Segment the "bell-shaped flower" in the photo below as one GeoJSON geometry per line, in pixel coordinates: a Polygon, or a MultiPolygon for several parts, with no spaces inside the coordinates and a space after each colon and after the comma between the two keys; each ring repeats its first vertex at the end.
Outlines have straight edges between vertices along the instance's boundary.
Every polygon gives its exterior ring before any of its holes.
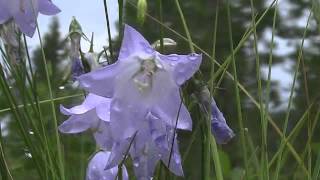
{"type": "Polygon", "coordinates": [[[124,31],[124,36],[118,59],[115,63],[81,76],[79,78],[80,85],[89,92],[105,97],[112,98],[111,107],[111,127],[114,138],[118,140],[132,137],[135,132],[139,130],[145,120],[148,113],[151,113],[163,120],[170,126],[174,128],[178,116],[178,124],[177,128],[191,130],[192,128],[192,121],[189,113],[185,105],[181,105],[180,87],[185,81],[191,78],[198,69],[201,63],[202,56],[197,54],[181,55],[173,54],[167,55],[163,55],[153,49],[151,45],[145,40],[143,36],[130,26],[126,25],[124,31]]]}
{"type": "Polygon", "coordinates": [[[25,34],[30,37],[32,37],[35,31],[37,18],[39,13],[46,15],[54,15],[60,12],[59,8],[54,5],[51,1],[52,0],[0,0],[0,24],[2,24],[9,20],[13,20],[18,26],[21,31],[25,34]]]}
{"type": "MultiPolygon", "coordinates": [[[[86,180],[115,180],[120,178],[117,178],[118,174],[118,167],[114,167],[110,169],[106,170],[105,169],[107,162],[108,159],[110,155],[110,152],[106,151],[101,151],[97,153],[96,153],[93,158],[89,162],[86,174],[86,180]]],[[[122,180],[128,180],[128,174],[126,169],[124,165],[122,168],[122,180]]]]}
{"type": "Polygon", "coordinates": [[[211,130],[218,144],[225,144],[231,139],[235,136],[235,135],[232,129],[228,126],[224,117],[222,113],[217,106],[216,103],[212,97],[211,102],[211,130]]]}
{"type": "Polygon", "coordinates": [[[111,135],[110,124],[110,99],[99,96],[92,94],[88,94],[83,103],[80,105],[68,109],[62,106],[60,107],[60,111],[65,115],[70,116],[68,120],[64,121],[59,127],[59,131],[63,133],[67,133],[71,134],[76,133],[80,133],[89,130],[93,131],[93,134],[97,143],[101,148],[106,150],[111,149],[113,143],[113,139],[111,135]]]}

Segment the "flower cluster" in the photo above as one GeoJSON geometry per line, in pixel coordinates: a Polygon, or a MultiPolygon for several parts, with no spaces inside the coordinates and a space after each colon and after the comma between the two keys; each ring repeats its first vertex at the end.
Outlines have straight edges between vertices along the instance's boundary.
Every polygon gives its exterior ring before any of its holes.
{"type": "Polygon", "coordinates": [[[1,6],[0,15],[0,24],[2,24],[8,21],[13,20],[17,25],[21,31],[25,34],[30,37],[32,37],[36,29],[37,18],[39,13],[46,15],[54,15],[60,12],[59,8],[54,5],[50,0],[0,0],[0,8],[1,6]]]}
{"type": "MultiPolygon", "coordinates": [[[[92,131],[96,141],[102,151],[96,154],[89,164],[87,172],[87,179],[101,179],[106,176],[115,179],[119,165],[121,168],[126,157],[130,156],[133,161],[133,166],[136,177],[140,180],[146,180],[152,178],[157,162],[162,161],[174,175],[183,176],[183,172],[176,133],[176,129],[192,130],[192,119],[180,96],[180,86],[194,75],[201,63],[202,56],[197,54],[181,55],[174,54],[164,55],[154,50],[141,34],[127,24],[124,29],[124,36],[118,59],[115,63],[82,75],[78,77],[79,85],[89,93],[82,104],[69,109],[61,107],[62,113],[71,117],[58,128],[64,133],[78,133],[88,130],[92,131]]],[[[212,124],[214,135],[218,138],[222,137],[220,143],[224,143],[234,135],[228,133],[225,137],[221,131],[215,133],[215,129],[223,131],[221,124],[226,125],[222,113],[216,108],[215,103],[211,103],[213,107],[212,124]]],[[[123,178],[127,177],[124,167],[123,178]]]]}

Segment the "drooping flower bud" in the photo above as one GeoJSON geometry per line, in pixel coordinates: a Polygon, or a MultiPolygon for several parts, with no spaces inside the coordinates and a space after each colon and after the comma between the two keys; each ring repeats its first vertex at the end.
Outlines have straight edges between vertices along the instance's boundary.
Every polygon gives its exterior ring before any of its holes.
{"type": "Polygon", "coordinates": [[[202,86],[198,95],[199,100],[202,105],[202,110],[206,112],[207,113],[212,113],[210,114],[211,120],[211,131],[215,138],[218,144],[224,144],[226,143],[235,136],[235,135],[232,129],[228,126],[226,121],[222,113],[217,106],[217,105],[214,99],[210,96],[210,92],[207,86],[202,86]]]}
{"type": "Polygon", "coordinates": [[[84,36],[82,30],[81,26],[74,16],[73,17],[69,27],[69,35],[68,35],[71,41],[70,50],[70,58],[72,61],[72,68],[71,66],[72,76],[73,80],[76,80],[77,77],[85,73],[85,70],[82,62],[80,58],[81,54],[80,53],[80,45],[82,36],[84,36]]]}
{"type": "MultiPolygon", "coordinates": [[[[163,47],[163,53],[173,53],[177,45],[177,42],[172,39],[168,38],[164,38],[162,39],[163,47]]],[[[158,41],[155,41],[152,45],[153,48],[159,51],[160,51],[161,47],[161,40],[156,40],[158,41]]]]}
{"type": "Polygon", "coordinates": [[[141,25],[142,23],[143,25],[145,18],[146,13],[147,11],[147,0],[138,0],[137,7],[137,18],[141,25]]]}
{"type": "Polygon", "coordinates": [[[70,24],[69,29],[69,37],[71,41],[71,45],[70,56],[73,57],[79,57],[80,55],[80,48],[81,38],[83,34],[82,29],[80,25],[74,16],[70,24]]]}

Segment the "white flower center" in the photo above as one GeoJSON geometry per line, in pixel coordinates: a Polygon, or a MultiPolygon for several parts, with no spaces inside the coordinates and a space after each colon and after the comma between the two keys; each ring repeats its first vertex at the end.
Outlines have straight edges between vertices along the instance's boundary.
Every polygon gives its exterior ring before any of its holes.
{"type": "Polygon", "coordinates": [[[133,80],[139,90],[139,91],[144,92],[151,89],[152,85],[152,78],[154,74],[155,74],[157,70],[162,68],[162,67],[157,61],[155,57],[151,57],[151,58],[144,59],[140,59],[140,68],[133,76],[133,80]]]}

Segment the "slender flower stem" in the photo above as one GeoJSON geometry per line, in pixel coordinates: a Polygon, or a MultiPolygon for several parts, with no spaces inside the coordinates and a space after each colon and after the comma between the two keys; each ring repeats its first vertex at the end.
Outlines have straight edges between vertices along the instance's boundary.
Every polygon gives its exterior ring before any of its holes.
{"type": "MultiPolygon", "coordinates": [[[[298,75],[298,73],[300,66],[301,61],[303,54],[303,48],[306,35],[308,29],[309,23],[312,13],[311,11],[310,11],[306,25],[303,35],[300,48],[295,71],[291,88],[290,93],[288,106],[287,108],[285,120],[282,131],[284,137],[285,137],[286,136],[289,119],[290,115],[293,97],[295,84],[296,84],[296,80],[298,75]]],[[[284,149],[284,139],[283,137],[281,140],[281,143],[279,149],[280,149],[280,153],[278,159],[276,168],[275,175],[274,179],[277,180],[279,177],[279,173],[281,168],[282,162],[282,153],[284,149]]],[[[308,174],[308,178],[310,178],[310,175],[308,171],[307,176],[308,174]]]]}
{"type": "MultiPolygon", "coordinates": [[[[213,158],[215,167],[216,175],[216,176],[218,180],[222,180],[223,178],[222,169],[220,163],[220,159],[218,155],[218,149],[216,141],[214,136],[211,135],[211,114],[212,109],[210,107],[209,109],[208,116],[206,121],[207,123],[207,129],[208,127],[207,134],[208,142],[210,146],[209,147],[209,154],[211,149],[212,153],[213,154],[214,154],[213,158]]],[[[217,1],[216,6],[215,20],[214,24],[213,43],[212,55],[212,59],[215,59],[216,51],[216,46],[217,34],[219,15],[219,1],[217,1]]],[[[210,98],[213,98],[214,84],[214,80],[213,78],[210,82],[209,80],[210,88],[210,98]]],[[[214,61],[212,61],[211,70],[211,77],[215,76],[214,75],[214,71],[215,65],[214,61]]],[[[209,163],[209,167],[210,169],[210,165],[209,163]]]]}
{"type": "MultiPolygon", "coordinates": [[[[64,96],[57,98],[53,98],[53,101],[59,101],[73,98],[78,97],[80,97],[84,95],[82,94],[76,94],[74,95],[64,96]]],[[[51,102],[51,99],[47,100],[41,100],[37,103],[42,104],[43,104],[51,102]]],[[[4,113],[12,110],[10,109],[12,108],[4,108],[6,109],[2,109],[1,108],[0,113],[4,113]]],[[[22,108],[26,105],[20,104],[22,105],[17,105],[17,108],[22,108]]],[[[28,103],[30,104],[27,104],[27,106],[31,106],[32,103],[28,103]]],[[[32,102],[35,104],[38,102],[32,102]]]]}
{"type": "MultiPolygon", "coordinates": [[[[164,36],[163,27],[160,23],[159,25],[160,31],[160,52],[163,53],[164,53],[164,46],[163,37],[164,37],[163,34],[164,36]]],[[[163,11],[162,4],[162,0],[158,0],[159,14],[159,20],[162,24],[163,22],[163,11]]]]}
{"type": "Polygon", "coordinates": [[[58,129],[58,123],[55,106],[53,94],[51,84],[49,73],[47,65],[46,58],[43,46],[42,40],[38,23],[36,23],[37,31],[38,36],[41,48],[42,57],[42,62],[44,66],[46,78],[49,94],[50,103],[53,117],[54,125],[55,138],[56,140],[57,150],[58,156],[57,156],[59,164],[60,174],[62,180],[65,180],[65,176],[63,159],[61,149],[61,144],[58,129]]]}
{"type": "Polygon", "coordinates": [[[6,160],[5,157],[4,149],[3,146],[3,142],[1,128],[2,130],[1,124],[0,122],[0,171],[2,175],[3,176],[0,176],[1,177],[4,179],[13,180],[13,177],[12,176],[6,160]]]}
{"type": "Polygon", "coordinates": [[[177,9],[179,13],[180,18],[182,22],[183,26],[184,29],[188,39],[189,47],[192,53],[196,52],[195,51],[193,46],[192,39],[190,33],[188,29],[188,27],[183,14],[182,10],[180,6],[179,0],[175,0],[175,2],[177,9]]]}
{"type": "Polygon", "coordinates": [[[251,14],[253,29],[254,42],[253,40],[253,42],[256,62],[256,75],[258,82],[258,96],[260,108],[260,113],[261,129],[262,133],[261,144],[261,166],[259,174],[261,179],[266,180],[270,179],[269,178],[268,168],[268,164],[267,145],[267,130],[265,127],[267,121],[264,114],[265,114],[264,110],[265,110],[262,97],[262,87],[260,71],[261,67],[260,66],[260,60],[258,46],[257,44],[258,40],[256,29],[255,16],[255,12],[254,7],[253,0],[250,0],[251,8],[251,14]]]}
{"type": "Polygon", "coordinates": [[[110,27],[109,17],[108,13],[107,0],[103,0],[104,4],[105,16],[107,24],[108,40],[109,46],[109,50],[111,57],[114,60],[115,59],[113,51],[112,39],[110,27]]]}
{"type": "Polygon", "coordinates": [[[233,45],[232,28],[232,23],[230,11],[230,2],[231,1],[227,0],[227,16],[228,20],[229,38],[230,48],[232,52],[231,53],[232,64],[234,81],[234,85],[236,97],[237,113],[238,116],[237,116],[240,128],[240,136],[242,151],[246,173],[245,171],[245,179],[248,179],[248,163],[247,148],[245,138],[243,121],[242,116],[241,104],[241,100],[238,85],[237,69],[236,65],[233,45]]]}
{"type": "MultiPolygon", "coordinates": [[[[274,40],[276,23],[278,7],[278,1],[276,1],[275,8],[273,16],[272,32],[271,39],[271,43],[269,55],[268,69],[268,73],[266,89],[265,111],[264,115],[265,117],[263,118],[267,119],[267,114],[269,114],[270,95],[271,87],[271,73],[273,57],[274,40]]],[[[265,148],[265,160],[269,165],[268,158],[267,134],[266,133],[264,137],[261,137],[264,139],[265,145],[264,150],[265,148]]],[[[268,121],[266,120],[263,125],[264,132],[267,132],[268,126],[268,121]]],[[[269,179],[269,166],[267,170],[266,168],[266,171],[268,174],[267,178],[269,179]]]]}

